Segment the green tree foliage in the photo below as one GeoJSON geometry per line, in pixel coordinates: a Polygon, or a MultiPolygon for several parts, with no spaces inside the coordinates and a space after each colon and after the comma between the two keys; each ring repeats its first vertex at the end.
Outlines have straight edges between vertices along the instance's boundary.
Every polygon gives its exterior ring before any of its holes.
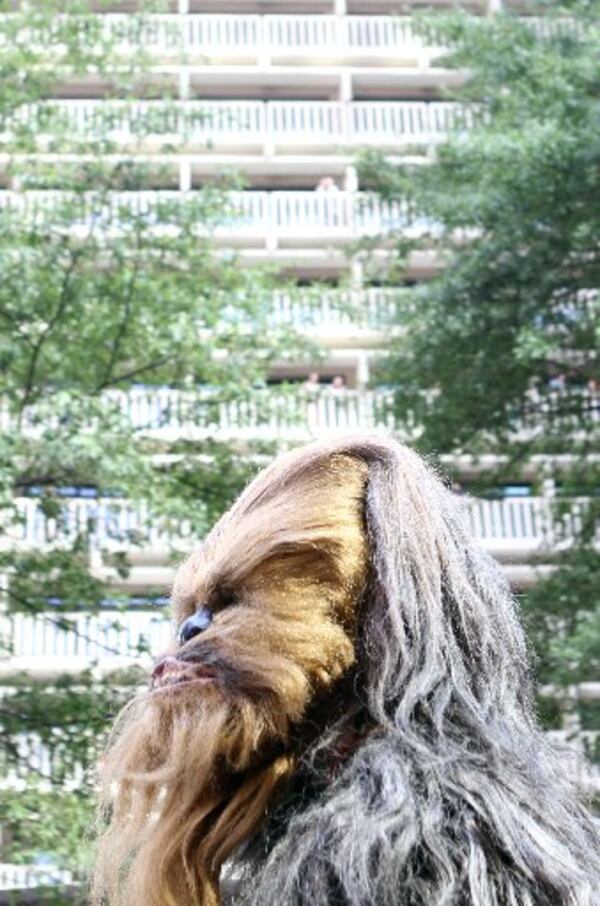
{"type": "MultiPolygon", "coordinates": [[[[273,277],[268,272],[247,268],[215,249],[214,231],[234,216],[228,192],[233,182],[217,182],[187,194],[135,195],[133,191],[168,184],[169,174],[141,154],[146,136],[167,135],[171,97],[134,120],[134,143],[127,155],[116,143],[114,130],[149,77],[143,39],[147,10],[126,16],[128,49],[123,51],[123,34],[105,27],[96,2],[48,0],[31,4],[3,3],[0,9],[0,148],[5,188],[0,194],[0,591],[8,627],[11,614],[37,615],[48,626],[86,637],[74,616],[79,612],[100,612],[106,599],[123,612],[116,622],[126,626],[127,596],[116,594],[110,582],[128,575],[128,550],[149,543],[157,525],[176,534],[184,523],[189,549],[205,532],[256,468],[256,458],[239,454],[218,432],[225,407],[239,427],[271,415],[264,379],[271,360],[301,347],[296,338],[273,318],[273,277]],[[85,486],[97,501],[125,501],[145,507],[145,516],[134,530],[119,530],[110,551],[102,550],[93,506],[87,518],[73,524],[68,505],[69,488],[85,486]],[[61,106],[46,100],[81,79],[102,83],[105,99],[89,129],[77,130],[61,106]],[[46,528],[48,544],[21,544],[27,514],[33,511],[46,528]],[[153,389],[168,388],[151,411],[134,403],[153,389]],[[179,436],[169,428],[185,425],[193,429],[179,436]]],[[[19,776],[23,791],[4,790],[3,861],[30,861],[43,850],[61,865],[79,869],[83,865],[81,830],[89,816],[89,772],[77,776],[77,766],[89,766],[105,726],[138,676],[130,671],[106,678],[89,665],[87,673],[36,682],[26,675],[6,678],[0,705],[0,724],[5,744],[3,773],[19,776]],[[20,744],[25,732],[42,740],[54,761],[53,788],[36,774],[20,744]]],[[[260,457],[266,447],[248,442],[244,452],[260,457]]],[[[145,646],[143,640],[131,648],[132,661],[145,646]]],[[[11,631],[3,654],[12,654],[11,631]]],[[[167,592],[159,586],[147,601],[167,592]]]]}
{"type": "Polygon", "coordinates": [[[556,480],[555,531],[560,542],[561,525],[568,524],[578,540],[575,549],[550,559],[559,569],[524,598],[524,614],[538,657],[539,680],[556,685],[597,679],[600,674],[600,562],[597,554],[599,385],[600,195],[600,62],[598,56],[600,4],[574,2],[561,9],[555,4],[534,6],[545,17],[537,23],[505,12],[482,18],[459,13],[422,19],[423,33],[450,50],[442,63],[469,73],[454,97],[466,106],[465,123],[440,144],[428,165],[399,164],[379,153],[366,153],[361,160],[362,182],[384,198],[408,200],[417,222],[428,224],[421,235],[409,243],[399,237],[396,269],[411,248],[434,248],[445,265],[436,278],[416,288],[377,379],[395,387],[395,411],[401,424],[409,411],[423,428],[418,442],[428,454],[497,452],[503,467],[481,478],[480,490],[507,478],[517,480],[535,453],[537,475],[556,480]],[[586,496],[587,504],[574,509],[567,501],[586,496]]]}

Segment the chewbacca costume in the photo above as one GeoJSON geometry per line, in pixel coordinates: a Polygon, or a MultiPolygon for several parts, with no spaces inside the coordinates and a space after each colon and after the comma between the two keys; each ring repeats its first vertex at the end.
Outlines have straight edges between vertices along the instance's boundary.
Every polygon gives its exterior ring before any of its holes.
{"type": "Polygon", "coordinates": [[[497,566],[468,534],[460,505],[415,453],[394,442],[369,435],[312,443],[278,458],[249,485],[178,572],[172,597],[175,626],[173,643],[154,666],[150,689],[134,698],[119,716],[101,764],[101,825],[92,902],[114,906],[213,906],[229,902],[258,906],[589,906],[600,903],[599,827],[582,801],[583,768],[541,732],[534,716],[524,638],[508,587],[497,566]],[[227,878],[238,879],[233,894],[227,878]]]}

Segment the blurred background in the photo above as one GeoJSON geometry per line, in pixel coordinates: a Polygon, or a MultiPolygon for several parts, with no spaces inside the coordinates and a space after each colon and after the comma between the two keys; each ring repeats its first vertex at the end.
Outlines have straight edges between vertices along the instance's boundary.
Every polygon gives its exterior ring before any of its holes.
{"type": "Polygon", "coordinates": [[[334,432],[389,431],[427,456],[463,500],[465,517],[485,548],[497,557],[521,603],[535,665],[541,721],[597,761],[600,755],[599,363],[600,213],[600,3],[471,2],[372,0],[175,0],[169,2],[0,1],[0,675],[1,771],[0,902],[73,903],[90,862],[93,813],[93,764],[111,718],[144,678],[148,663],[170,637],[168,593],[175,565],[205,533],[250,477],[278,450],[334,432]]]}

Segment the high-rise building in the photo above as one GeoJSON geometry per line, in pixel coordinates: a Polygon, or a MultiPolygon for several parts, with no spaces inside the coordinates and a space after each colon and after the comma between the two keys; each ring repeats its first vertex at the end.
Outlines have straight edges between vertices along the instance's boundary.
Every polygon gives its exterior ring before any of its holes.
{"type": "MultiPolygon", "coordinates": [[[[425,163],[449,127],[469,128],[468,115],[444,96],[444,89],[459,84],[463,74],[439,64],[440,48],[428,46],[411,25],[410,11],[421,6],[452,7],[453,2],[399,3],[395,0],[178,0],[169,13],[155,16],[144,35],[157,92],[171,90],[169,142],[147,135],[136,151],[161,162],[161,179],[155,186],[121,193],[121,201],[140,211],[162,197],[191,193],[224,172],[243,173],[247,186],[232,194],[237,216],[216,230],[215,241],[223,250],[235,249],[243,265],[273,264],[286,276],[286,288],[277,295],[276,317],[306,332],[323,350],[319,362],[281,360],[270,370],[271,393],[276,396],[279,382],[306,382],[306,394],[300,419],[286,418],[284,408],[270,421],[243,419],[225,403],[219,413],[218,434],[221,439],[262,438],[292,443],[334,431],[394,428],[387,411],[388,389],[370,387],[371,364],[386,343],[386,317],[402,297],[402,287],[391,287],[350,247],[363,236],[379,237],[372,254],[375,260],[386,256],[385,231],[391,227],[420,230],[400,206],[362,198],[354,157],[359,148],[373,147],[425,163]]],[[[113,576],[114,592],[131,595],[131,613],[74,614],[69,628],[59,621],[16,613],[5,621],[13,650],[0,669],[6,678],[22,670],[45,680],[94,665],[104,672],[131,663],[131,649],[143,638],[158,652],[170,630],[161,615],[138,606],[148,592],[168,588],[172,573],[168,537],[156,530],[149,547],[125,549],[127,535],[144,523],[144,511],[120,500],[99,500],[75,489],[63,503],[73,533],[93,515],[97,526],[90,555],[100,576],[109,574],[101,553],[111,545],[129,554],[132,565],[128,577],[113,576]],[[115,621],[127,623],[124,632],[114,628],[115,621]]],[[[517,592],[527,588],[549,567],[541,561],[554,544],[547,497],[533,493],[534,466],[529,475],[499,489],[496,499],[464,500],[474,532],[501,563],[517,592]]],[[[64,86],[50,102],[60,106],[79,135],[91,130],[105,100],[102,82],[82,76],[78,83],[64,86]]],[[[182,425],[174,414],[161,419],[176,391],[156,388],[129,391],[124,398],[128,411],[164,437],[192,428],[200,438],[203,425],[182,425]]],[[[15,543],[39,547],[52,542],[52,525],[40,511],[35,497],[22,498],[22,531],[15,543]]],[[[161,107],[163,101],[147,97],[134,104],[123,102],[123,115],[115,121],[113,138],[125,151],[134,143],[135,119],[161,107]]],[[[433,276],[441,265],[434,252],[412,254],[403,278],[407,286],[433,276]]],[[[108,31],[126,33],[128,4],[115,4],[113,12],[102,9],[108,31]]],[[[53,769],[44,748],[24,738],[23,747],[43,773],[53,769]]],[[[466,459],[453,463],[466,488],[479,468],[466,459]]],[[[497,4],[472,1],[462,6],[482,16],[497,4]]],[[[178,545],[183,553],[191,542],[183,538],[178,545]]],[[[9,204],[10,184],[0,202],[9,204]]],[[[580,694],[594,696],[597,690],[586,688],[580,694]]]]}

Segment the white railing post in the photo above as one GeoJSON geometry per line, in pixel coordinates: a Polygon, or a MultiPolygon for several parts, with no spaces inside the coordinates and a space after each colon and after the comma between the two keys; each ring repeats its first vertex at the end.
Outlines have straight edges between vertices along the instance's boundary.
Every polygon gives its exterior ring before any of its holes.
{"type": "Polygon", "coordinates": [[[266,228],[265,243],[266,248],[272,251],[276,250],[278,246],[280,211],[280,201],[278,192],[265,193],[266,228]]]}

